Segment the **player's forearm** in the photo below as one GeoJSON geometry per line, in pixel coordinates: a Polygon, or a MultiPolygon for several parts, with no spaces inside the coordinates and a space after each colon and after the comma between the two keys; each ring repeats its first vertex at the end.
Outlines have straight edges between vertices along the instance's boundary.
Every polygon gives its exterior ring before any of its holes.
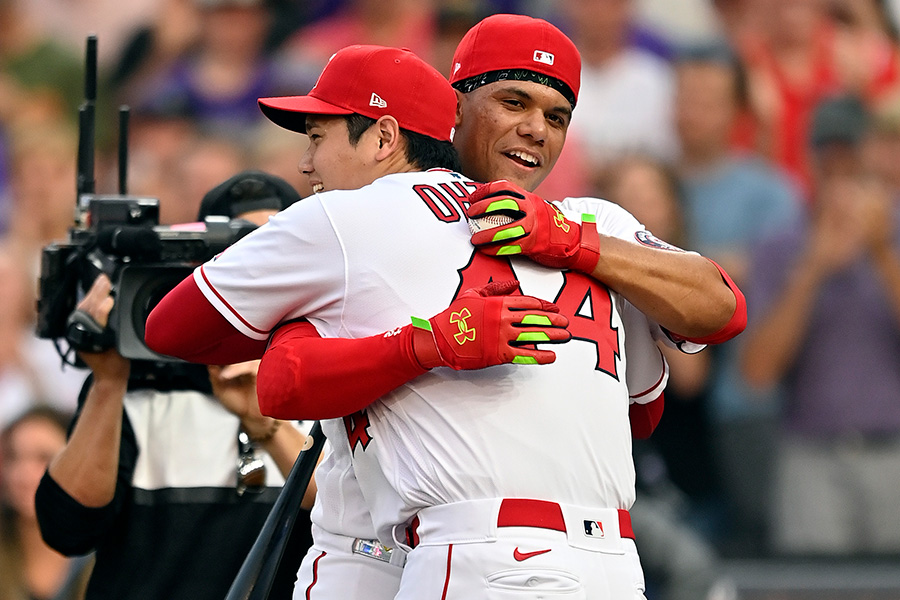
{"type": "Polygon", "coordinates": [[[668,330],[686,339],[699,340],[716,334],[734,322],[731,338],[742,330],[746,315],[742,297],[735,286],[733,290],[712,262],[697,254],[653,249],[613,237],[601,236],[599,259],[592,276],[623,296],[649,317],[668,330]]]}
{"type": "Polygon", "coordinates": [[[108,380],[100,379],[93,382],[80,415],[66,446],[50,463],[49,472],[58,485],[82,505],[90,507],[103,507],[113,500],[117,481],[122,425],[124,396],[127,390],[127,379],[121,380],[116,379],[108,380]]]}
{"type": "Polygon", "coordinates": [[[282,419],[320,419],[342,417],[353,413],[426,371],[417,361],[411,347],[412,330],[408,327],[396,335],[392,332],[360,339],[320,338],[308,322],[289,323],[278,329],[261,361],[257,377],[257,386],[260,408],[263,414],[282,419]]]}
{"type": "Polygon", "coordinates": [[[813,270],[800,265],[788,279],[788,283],[781,296],[775,299],[768,312],[755,322],[744,338],[740,361],[743,373],[748,382],[754,386],[764,388],[775,384],[781,379],[796,359],[798,352],[809,326],[809,318],[819,287],[822,275],[813,270]]]}
{"type": "Polygon", "coordinates": [[[209,302],[199,290],[192,276],[188,276],[163,298],[151,312],[146,322],[145,343],[155,352],[193,362],[216,365],[232,364],[259,359],[265,349],[265,341],[249,338],[232,326],[209,302]]]}

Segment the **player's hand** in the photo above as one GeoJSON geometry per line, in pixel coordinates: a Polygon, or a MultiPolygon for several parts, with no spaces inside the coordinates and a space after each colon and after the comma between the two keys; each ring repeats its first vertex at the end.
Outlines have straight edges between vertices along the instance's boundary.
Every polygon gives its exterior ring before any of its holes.
{"type": "Polygon", "coordinates": [[[584,215],[582,224],[567,219],[554,204],[506,180],[498,180],[479,187],[469,198],[468,218],[472,219],[494,214],[514,217],[511,223],[473,233],[471,241],[482,252],[495,256],[522,254],[543,265],[556,268],[566,268],[591,274],[599,259],[599,240],[593,215],[584,215]]]}
{"type": "Polygon", "coordinates": [[[427,321],[415,319],[413,323],[414,333],[413,344],[416,356],[423,367],[448,366],[456,370],[468,370],[509,363],[526,364],[548,364],[556,359],[555,352],[534,348],[535,343],[564,343],[572,337],[566,329],[568,321],[555,304],[531,296],[511,295],[518,287],[518,281],[492,282],[484,287],[467,290],[451,303],[450,307],[427,321]]]}

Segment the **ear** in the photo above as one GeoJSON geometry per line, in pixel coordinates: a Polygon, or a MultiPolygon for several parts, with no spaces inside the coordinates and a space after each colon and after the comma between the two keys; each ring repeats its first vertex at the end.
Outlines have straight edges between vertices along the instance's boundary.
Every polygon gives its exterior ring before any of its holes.
{"type": "Polygon", "coordinates": [[[454,89],[457,99],[457,103],[455,117],[455,127],[458,128],[462,121],[462,114],[463,110],[462,105],[464,101],[464,95],[458,90],[454,89]]]}
{"type": "Polygon", "coordinates": [[[392,115],[386,115],[379,118],[372,128],[376,132],[378,146],[375,156],[376,160],[382,161],[391,156],[399,150],[402,150],[402,138],[398,121],[392,115]]]}

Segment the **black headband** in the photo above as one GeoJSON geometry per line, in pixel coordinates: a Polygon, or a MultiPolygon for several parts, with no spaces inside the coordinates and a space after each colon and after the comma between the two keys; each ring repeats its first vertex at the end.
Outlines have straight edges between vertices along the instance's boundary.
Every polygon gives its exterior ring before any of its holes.
{"type": "Polygon", "coordinates": [[[484,85],[504,80],[525,81],[531,81],[545,85],[561,93],[574,110],[576,102],[575,95],[569,86],[557,78],[527,69],[504,69],[484,73],[455,82],[453,87],[463,93],[469,93],[484,85]]]}

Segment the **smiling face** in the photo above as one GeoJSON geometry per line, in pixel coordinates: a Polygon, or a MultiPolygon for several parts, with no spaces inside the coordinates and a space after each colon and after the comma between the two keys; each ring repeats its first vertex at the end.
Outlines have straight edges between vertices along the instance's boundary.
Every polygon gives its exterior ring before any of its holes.
{"type": "Polygon", "coordinates": [[[346,120],[342,116],[309,115],[306,121],[306,130],[310,143],[298,166],[300,172],[307,176],[313,192],[357,189],[373,182],[381,174],[375,172],[376,164],[373,151],[378,145],[371,128],[365,132],[355,146],[350,142],[346,120]]]}
{"type": "Polygon", "coordinates": [[[535,189],[555,165],[563,146],[571,115],[571,105],[558,91],[537,82],[504,80],[484,85],[466,94],[460,94],[454,143],[459,153],[464,174],[476,180],[485,182],[500,179],[507,179],[529,190],[535,189]]]}

